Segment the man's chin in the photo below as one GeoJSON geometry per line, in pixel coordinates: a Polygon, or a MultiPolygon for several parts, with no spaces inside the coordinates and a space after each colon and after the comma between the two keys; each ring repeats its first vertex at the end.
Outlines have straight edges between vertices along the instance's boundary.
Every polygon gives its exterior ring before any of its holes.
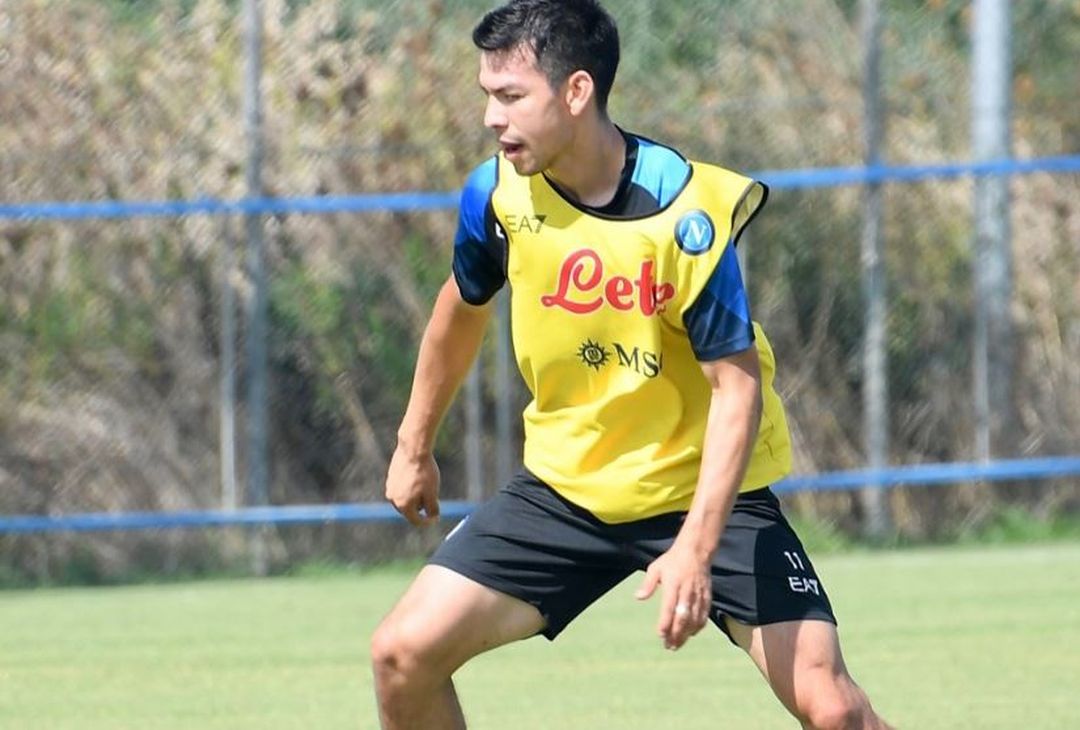
{"type": "Polygon", "coordinates": [[[523,162],[511,162],[511,163],[518,175],[524,176],[528,176],[533,174],[530,166],[523,162]]]}
{"type": "Polygon", "coordinates": [[[524,159],[520,157],[507,157],[508,161],[512,164],[517,174],[523,176],[531,176],[541,172],[543,168],[537,164],[535,160],[531,159],[524,159]]]}

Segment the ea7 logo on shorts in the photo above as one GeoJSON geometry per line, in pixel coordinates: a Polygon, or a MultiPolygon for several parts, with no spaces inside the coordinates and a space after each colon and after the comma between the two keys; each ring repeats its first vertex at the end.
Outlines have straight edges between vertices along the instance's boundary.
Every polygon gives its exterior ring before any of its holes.
{"type": "Polygon", "coordinates": [[[788,576],[789,587],[793,592],[800,593],[812,593],[815,595],[821,595],[819,583],[817,579],[798,576],[788,576]]]}
{"type": "Polygon", "coordinates": [[[675,239],[681,250],[690,255],[698,255],[710,250],[715,241],[715,227],[711,219],[704,210],[693,210],[683,215],[676,224],[675,231],[675,239]]]}

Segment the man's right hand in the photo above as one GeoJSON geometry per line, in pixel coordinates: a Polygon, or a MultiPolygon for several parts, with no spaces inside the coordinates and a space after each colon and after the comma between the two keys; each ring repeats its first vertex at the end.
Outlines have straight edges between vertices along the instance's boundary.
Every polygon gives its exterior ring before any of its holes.
{"type": "Polygon", "coordinates": [[[432,452],[437,430],[457,390],[467,375],[483,340],[484,330],[494,308],[492,301],[475,307],[462,299],[456,280],[451,273],[439,292],[432,315],[421,339],[409,402],[397,433],[397,444],[388,471],[385,494],[388,501],[413,525],[430,525],[440,517],[438,499],[440,474],[432,452]]]}
{"type": "Polygon", "coordinates": [[[439,508],[438,497],[440,481],[440,472],[431,452],[416,456],[408,454],[399,443],[392,457],[387,476],[385,495],[397,511],[403,515],[410,523],[417,526],[434,524],[439,518],[439,508]]]}

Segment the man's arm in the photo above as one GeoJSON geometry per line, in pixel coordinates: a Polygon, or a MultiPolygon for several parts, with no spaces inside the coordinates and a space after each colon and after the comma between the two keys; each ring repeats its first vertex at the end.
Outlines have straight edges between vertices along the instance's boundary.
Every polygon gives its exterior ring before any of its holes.
{"type": "Polygon", "coordinates": [[[645,580],[637,594],[640,599],[648,598],[658,585],[662,586],[662,602],[657,630],[668,649],[677,649],[706,624],[711,604],[710,564],[743,479],[758,431],[762,407],[760,375],[757,348],[753,346],[739,353],[701,365],[712,391],[703,447],[701,468],[693,502],[673,546],[649,566],[645,580]]]}
{"type": "Polygon", "coordinates": [[[434,442],[439,426],[478,352],[492,309],[491,305],[473,306],[462,300],[456,281],[452,275],[439,291],[432,315],[422,337],[409,402],[398,432],[398,442],[389,467],[386,484],[386,498],[413,525],[430,524],[438,519],[439,472],[433,456],[434,442]]]}

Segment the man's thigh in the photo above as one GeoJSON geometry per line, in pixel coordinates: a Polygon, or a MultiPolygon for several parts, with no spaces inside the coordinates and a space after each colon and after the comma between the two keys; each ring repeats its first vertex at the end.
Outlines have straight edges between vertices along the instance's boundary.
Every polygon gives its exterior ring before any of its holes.
{"type": "Polygon", "coordinates": [[[814,620],[789,621],[761,626],[747,626],[728,618],[726,629],[733,641],[746,651],[764,677],[779,700],[795,715],[801,717],[817,702],[855,708],[869,712],[869,705],[865,696],[850,676],[842,656],[836,625],[828,621],[814,620]]]}
{"type": "Polygon", "coordinates": [[[437,668],[448,674],[476,655],[492,648],[535,635],[543,628],[544,620],[532,605],[487,587],[443,567],[430,565],[424,567],[383,622],[379,632],[389,633],[395,644],[408,648],[407,654],[421,660],[431,669],[437,668]]]}
{"type": "Polygon", "coordinates": [[[841,652],[836,626],[828,621],[814,620],[789,621],[752,627],[727,617],[725,627],[734,642],[748,654],[772,685],[781,687],[793,685],[794,677],[809,670],[823,669],[831,673],[842,673],[846,671],[841,652]]]}
{"type": "Polygon", "coordinates": [[[446,568],[490,589],[515,598],[533,607],[543,618],[542,634],[552,640],[582,611],[631,573],[637,566],[633,559],[613,538],[610,528],[585,511],[570,504],[528,472],[522,472],[511,483],[473,513],[446,538],[429,561],[431,565],[446,568]]]}

